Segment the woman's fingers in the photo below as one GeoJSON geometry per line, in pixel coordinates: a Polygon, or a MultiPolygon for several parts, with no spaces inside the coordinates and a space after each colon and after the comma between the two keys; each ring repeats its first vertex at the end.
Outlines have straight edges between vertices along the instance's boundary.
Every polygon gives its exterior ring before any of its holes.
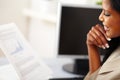
{"type": "Polygon", "coordinates": [[[99,28],[99,29],[104,35],[108,42],[109,41],[112,40],[108,37],[107,36],[105,33],[105,31],[103,27],[99,24],[98,24],[95,26],[99,28]]]}
{"type": "Polygon", "coordinates": [[[92,27],[87,36],[87,38],[89,42],[88,43],[95,45],[104,49],[107,48],[109,48],[109,46],[107,42],[106,35],[104,29],[99,25],[95,25],[97,26],[92,27]]]}
{"type": "Polygon", "coordinates": [[[93,32],[90,30],[87,36],[88,42],[88,44],[92,45],[90,44],[94,45],[93,44],[97,46],[98,44],[98,43],[94,36],[93,37],[93,32]]]}
{"type": "Polygon", "coordinates": [[[106,35],[104,29],[98,25],[97,24],[94,28],[94,31],[96,35],[98,38],[97,38],[99,43],[102,47],[102,48],[106,49],[104,48],[109,48],[109,46],[107,42],[106,35]]]}

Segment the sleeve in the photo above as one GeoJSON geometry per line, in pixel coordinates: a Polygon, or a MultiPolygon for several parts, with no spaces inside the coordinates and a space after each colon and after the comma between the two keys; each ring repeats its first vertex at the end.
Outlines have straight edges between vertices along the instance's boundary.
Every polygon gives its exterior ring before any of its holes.
{"type": "Polygon", "coordinates": [[[89,71],[88,73],[85,77],[84,80],[95,80],[98,74],[99,70],[100,69],[97,70],[91,74],[90,73],[89,71]]]}

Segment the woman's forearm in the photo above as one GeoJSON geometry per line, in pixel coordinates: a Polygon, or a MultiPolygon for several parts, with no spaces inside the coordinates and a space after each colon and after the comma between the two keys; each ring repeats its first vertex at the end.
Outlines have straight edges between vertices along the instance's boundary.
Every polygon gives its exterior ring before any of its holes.
{"type": "Polygon", "coordinates": [[[99,52],[97,47],[93,46],[88,46],[88,50],[89,62],[89,67],[90,73],[92,73],[98,69],[101,65],[101,62],[99,52]]]}
{"type": "Polygon", "coordinates": [[[87,39],[86,42],[88,50],[89,60],[89,66],[90,70],[89,68],[90,72],[91,73],[92,73],[98,69],[101,65],[101,63],[100,56],[98,48],[99,47],[104,49],[109,47],[108,42],[107,44],[106,33],[104,29],[101,25],[97,24],[98,25],[93,26],[89,31],[87,35],[87,39]]]}

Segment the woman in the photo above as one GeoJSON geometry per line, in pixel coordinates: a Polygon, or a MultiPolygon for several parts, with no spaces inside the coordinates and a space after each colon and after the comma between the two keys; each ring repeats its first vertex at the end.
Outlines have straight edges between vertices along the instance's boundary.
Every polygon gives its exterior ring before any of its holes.
{"type": "Polygon", "coordinates": [[[89,72],[85,78],[84,80],[120,80],[120,48],[119,44],[120,40],[119,41],[120,33],[120,0],[102,0],[102,7],[103,9],[99,17],[99,20],[102,21],[103,25],[103,28],[101,25],[97,24],[97,25],[92,27],[90,31],[89,31],[87,35],[87,39],[86,43],[88,48],[89,62],[89,72]],[[104,62],[101,66],[100,52],[99,54],[98,47],[100,48],[112,50],[107,54],[105,54],[104,62]],[[108,44],[113,40],[114,40],[118,41],[116,42],[117,44],[112,48],[113,45],[108,44]]]}

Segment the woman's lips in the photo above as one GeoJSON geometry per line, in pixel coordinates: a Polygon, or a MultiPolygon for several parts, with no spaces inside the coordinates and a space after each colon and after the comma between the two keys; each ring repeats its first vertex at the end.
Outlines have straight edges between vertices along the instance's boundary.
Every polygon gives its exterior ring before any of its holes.
{"type": "MultiPolygon", "coordinates": [[[[104,26],[104,29],[106,32],[110,30],[110,28],[106,26],[104,26]]],[[[109,41],[112,39],[107,37],[105,38],[109,41]]]]}

